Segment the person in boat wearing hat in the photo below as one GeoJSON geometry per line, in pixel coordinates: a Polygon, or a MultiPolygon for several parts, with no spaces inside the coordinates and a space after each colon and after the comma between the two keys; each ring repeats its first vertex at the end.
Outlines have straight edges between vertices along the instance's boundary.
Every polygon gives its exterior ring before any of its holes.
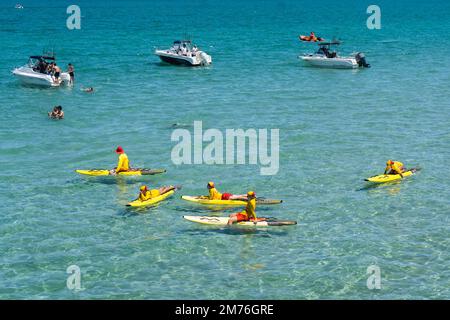
{"type": "Polygon", "coordinates": [[[129,171],[130,169],[129,165],[129,161],[128,157],[121,146],[118,146],[116,150],[116,153],[119,155],[117,167],[115,169],[111,170],[111,174],[116,174],[122,172],[129,171]]]}
{"type": "Polygon", "coordinates": [[[242,212],[231,214],[228,221],[228,225],[231,225],[238,222],[245,221],[264,221],[264,219],[263,218],[259,219],[257,218],[256,213],[256,196],[255,192],[251,191],[250,190],[247,194],[247,199],[248,199],[246,207],[242,212]]]}
{"type": "Polygon", "coordinates": [[[153,198],[157,197],[170,191],[175,189],[175,187],[173,186],[164,186],[158,189],[153,189],[149,190],[147,186],[145,185],[144,185],[140,187],[140,191],[138,199],[143,202],[153,198]]]}
{"type": "Polygon", "coordinates": [[[207,188],[209,192],[209,197],[208,195],[209,200],[242,200],[246,201],[248,196],[244,195],[234,195],[230,193],[225,193],[221,194],[215,187],[215,186],[214,182],[209,182],[207,186],[207,188]]]}
{"type": "Polygon", "coordinates": [[[403,174],[405,171],[404,164],[398,161],[388,160],[386,164],[387,165],[385,170],[384,174],[399,174],[403,179],[403,174]]]}

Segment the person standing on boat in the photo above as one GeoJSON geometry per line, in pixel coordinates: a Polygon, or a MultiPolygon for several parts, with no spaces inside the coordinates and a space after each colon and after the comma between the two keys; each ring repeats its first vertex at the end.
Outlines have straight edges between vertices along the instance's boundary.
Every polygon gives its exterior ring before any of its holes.
{"type": "Polygon", "coordinates": [[[74,82],[74,72],[75,70],[72,64],[70,63],[68,64],[68,68],[67,72],[69,73],[70,77],[70,82],[68,83],[73,84],[74,82]]]}
{"type": "Polygon", "coordinates": [[[55,83],[59,83],[60,82],[59,79],[61,72],[60,66],[59,68],[54,62],[53,64],[54,80],[55,83]]]}
{"type": "Polygon", "coordinates": [[[198,51],[198,49],[196,45],[194,45],[191,52],[192,57],[196,56],[196,55],[198,51]]]}
{"type": "Polygon", "coordinates": [[[185,43],[184,43],[181,50],[181,54],[186,56],[187,54],[187,48],[185,43]]]}

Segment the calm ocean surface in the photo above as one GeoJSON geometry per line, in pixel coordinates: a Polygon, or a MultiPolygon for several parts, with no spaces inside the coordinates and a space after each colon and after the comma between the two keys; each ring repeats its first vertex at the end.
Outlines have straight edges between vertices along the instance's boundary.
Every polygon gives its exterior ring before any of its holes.
{"type": "Polygon", "coordinates": [[[373,1],[121,1],[75,1],[81,8],[81,30],[69,31],[66,27],[68,1],[23,1],[24,10],[14,10],[15,1],[0,1],[0,114],[0,203],[0,299],[422,299],[450,299],[450,218],[448,161],[450,157],[450,1],[376,1],[382,11],[382,30],[368,30],[366,9],[373,1]],[[190,128],[195,120],[203,121],[203,128],[280,128],[280,170],[275,176],[261,176],[257,165],[173,165],[170,159],[172,124],[178,123],[190,128]],[[281,206],[257,209],[260,215],[299,221],[296,227],[250,230],[206,227],[183,220],[182,215],[227,215],[233,211],[211,211],[184,203],[178,196],[203,194],[207,181],[215,181],[221,190],[239,194],[254,189],[258,195],[285,200],[281,206]],[[41,54],[44,48],[54,48],[61,66],[73,63],[77,71],[75,88],[42,89],[20,86],[10,70],[25,63],[29,55],[41,54]],[[313,31],[326,38],[338,37],[343,40],[342,54],[363,51],[373,68],[362,70],[328,70],[304,67],[297,55],[314,50],[316,46],[299,42],[297,36],[313,31]],[[73,171],[80,168],[111,168],[116,164],[115,146],[122,144],[135,167],[167,168],[167,174],[148,178],[123,180],[82,178],[73,171]],[[171,41],[188,36],[214,58],[211,67],[190,68],[162,65],[152,50],[171,46],[171,41]],[[150,185],[183,184],[182,191],[157,207],[136,211],[125,209],[124,204],[135,197],[143,181],[150,185]],[[423,169],[420,173],[402,182],[366,189],[363,178],[382,172],[389,157],[423,169]],[[74,292],[66,288],[67,267],[74,264],[80,267],[82,291],[74,292]],[[368,290],[366,269],[372,264],[381,267],[382,290],[368,290]],[[50,121],[46,113],[55,105],[63,105],[66,118],[62,121],[50,121]],[[80,91],[81,86],[94,86],[97,92],[89,95],[80,91]]]}

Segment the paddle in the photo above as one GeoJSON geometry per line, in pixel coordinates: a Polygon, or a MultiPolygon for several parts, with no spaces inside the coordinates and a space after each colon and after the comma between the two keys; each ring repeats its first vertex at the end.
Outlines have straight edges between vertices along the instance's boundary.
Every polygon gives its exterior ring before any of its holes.
{"type": "Polygon", "coordinates": [[[167,171],[164,169],[141,169],[141,175],[152,175],[157,174],[164,173],[167,171]]]}

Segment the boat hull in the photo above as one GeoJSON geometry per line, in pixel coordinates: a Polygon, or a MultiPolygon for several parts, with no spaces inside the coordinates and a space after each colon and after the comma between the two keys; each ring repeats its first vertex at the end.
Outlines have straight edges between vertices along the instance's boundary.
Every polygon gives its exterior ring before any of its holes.
{"type": "Polygon", "coordinates": [[[354,69],[359,67],[358,63],[357,63],[356,59],[352,58],[330,58],[318,56],[302,56],[301,58],[305,64],[314,67],[324,68],[343,69],[354,69]]]}
{"type": "Polygon", "coordinates": [[[169,51],[160,50],[156,50],[155,53],[163,62],[175,65],[198,66],[207,65],[211,63],[211,57],[203,52],[199,52],[194,56],[185,56],[174,54],[169,51]]]}
{"type": "Polygon", "coordinates": [[[56,83],[51,75],[43,74],[34,71],[30,68],[22,67],[13,70],[13,74],[22,84],[26,85],[46,87],[55,87],[68,84],[70,80],[70,75],[67,73],[61,73],[60,76],[61,83],[56,83]]]}

